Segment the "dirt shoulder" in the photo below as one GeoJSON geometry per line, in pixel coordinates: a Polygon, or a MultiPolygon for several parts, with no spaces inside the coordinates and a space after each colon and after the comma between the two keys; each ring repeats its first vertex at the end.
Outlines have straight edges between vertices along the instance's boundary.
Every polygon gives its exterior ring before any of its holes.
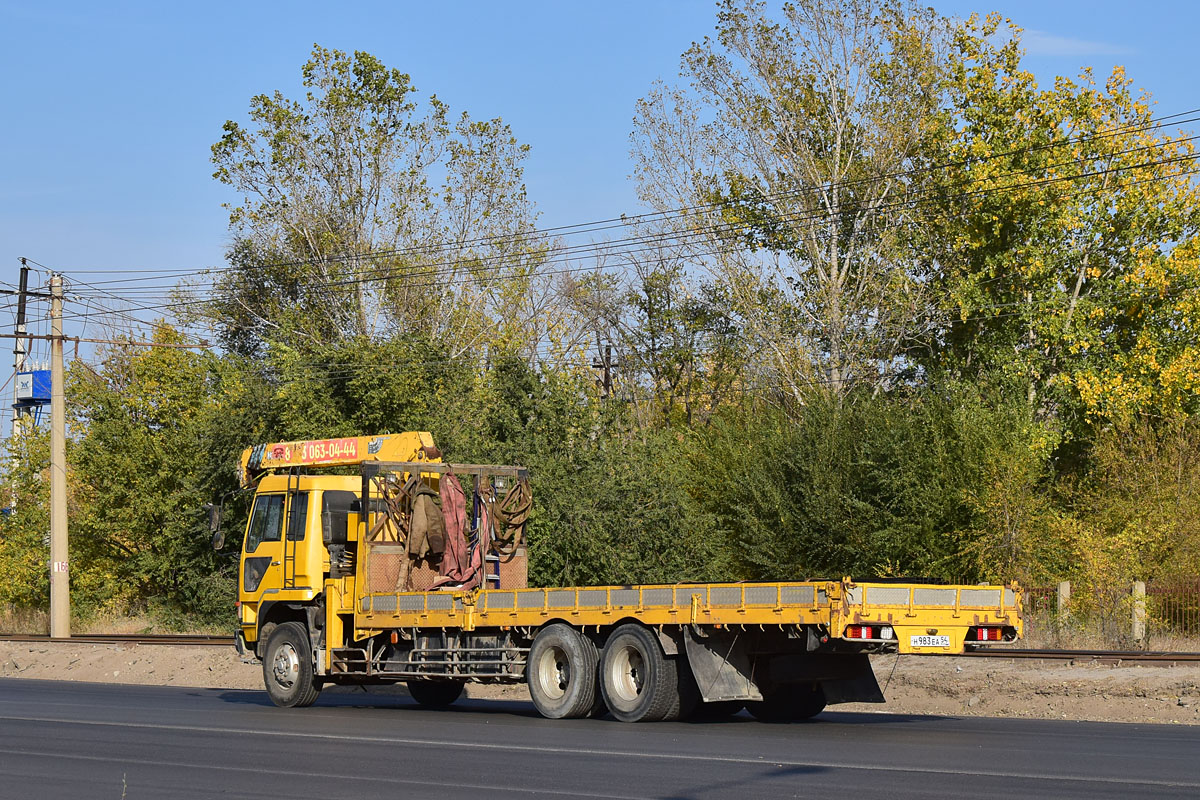
{"type": "MultiPolygon", "coordinates": [[[[1107,721],[1200,724],[1200,666],[1109,666],[1075,665],[1017,659],[1000,659],[885,656],[874,659],[875,674],[889,701],[884,705],[852,704],[834,707],[838,710],[927,715],[1024,717],[1107,721]]],[[[0,642],[0,677],[30,678],[114,683],[261,690],[261,666],[242,662],[230,647],[129,646],[57,643],[35,644],[0,642]]],[[[468,693],[473,697],[527,699],[525,688],[469,686],[468,693]]]]}

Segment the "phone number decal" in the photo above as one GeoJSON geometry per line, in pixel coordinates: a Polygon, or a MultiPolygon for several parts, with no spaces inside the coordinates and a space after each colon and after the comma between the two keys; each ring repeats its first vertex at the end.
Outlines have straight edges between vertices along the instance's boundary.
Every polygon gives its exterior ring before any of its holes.
{"type": "Polygon", "coordinates": [[[304,442],[302,450],[302,460],[309,463],[358,458],[357,438],[336,439],[304,442]]]}

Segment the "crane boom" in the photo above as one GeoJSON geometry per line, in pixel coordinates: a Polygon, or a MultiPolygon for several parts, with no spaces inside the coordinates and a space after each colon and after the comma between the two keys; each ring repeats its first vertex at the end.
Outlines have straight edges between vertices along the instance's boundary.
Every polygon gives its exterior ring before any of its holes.
{"type": "Polygon", "coordinates": [[[273,470],[304,466],[352,466],[372,461],[395,462],[426,461],[440,461],[440,455],[429,432],[405,432],[397,434],[349,437],[261,444],[245,449],[239,461],[238,474],[241,485],[247,488],[255,485],[262,475],[273,470]]]}

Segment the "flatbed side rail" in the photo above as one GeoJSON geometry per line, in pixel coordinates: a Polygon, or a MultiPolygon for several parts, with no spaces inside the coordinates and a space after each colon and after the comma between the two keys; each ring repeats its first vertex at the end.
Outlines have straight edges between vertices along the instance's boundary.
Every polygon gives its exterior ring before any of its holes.
{"type": "Polygon", "coordinates": [[[460,624],[462,616],[470,614],[472,627],[493,626],[539,626],[554,618],[580,625],[607,625],[632,616],[648,625],[679,624],[760,625],[807,624],[828,625],[841,589],[836,582],[817,581],[811,582],[682,584],[664,585],[577,587],[521,589],[487,589],[472,593],[453,593],[445,591],[363,594],[356,610],[360,618],[358,627],[432,626],[460,624]]]}

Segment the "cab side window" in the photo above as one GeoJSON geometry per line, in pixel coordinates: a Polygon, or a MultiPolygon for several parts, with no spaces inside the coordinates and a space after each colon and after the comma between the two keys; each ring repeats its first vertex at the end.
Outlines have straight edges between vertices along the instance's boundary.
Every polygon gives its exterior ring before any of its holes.
{"type": "Polygon", "coordinates": [[[287,536],[289,541],[299,541],[304,540],[308,513],[309,497],[309,492],[292,494],[288,523],[288,531],[287,536]]]}
{"type": "Polygon", "coordinates": [[[260,543],[270,541],[280,541],[282,534],[284,502],[284,495],[280,494],[258,496],[255,501],[247,534],[245,551],[249,553],[254,551],[260,543]]]}

